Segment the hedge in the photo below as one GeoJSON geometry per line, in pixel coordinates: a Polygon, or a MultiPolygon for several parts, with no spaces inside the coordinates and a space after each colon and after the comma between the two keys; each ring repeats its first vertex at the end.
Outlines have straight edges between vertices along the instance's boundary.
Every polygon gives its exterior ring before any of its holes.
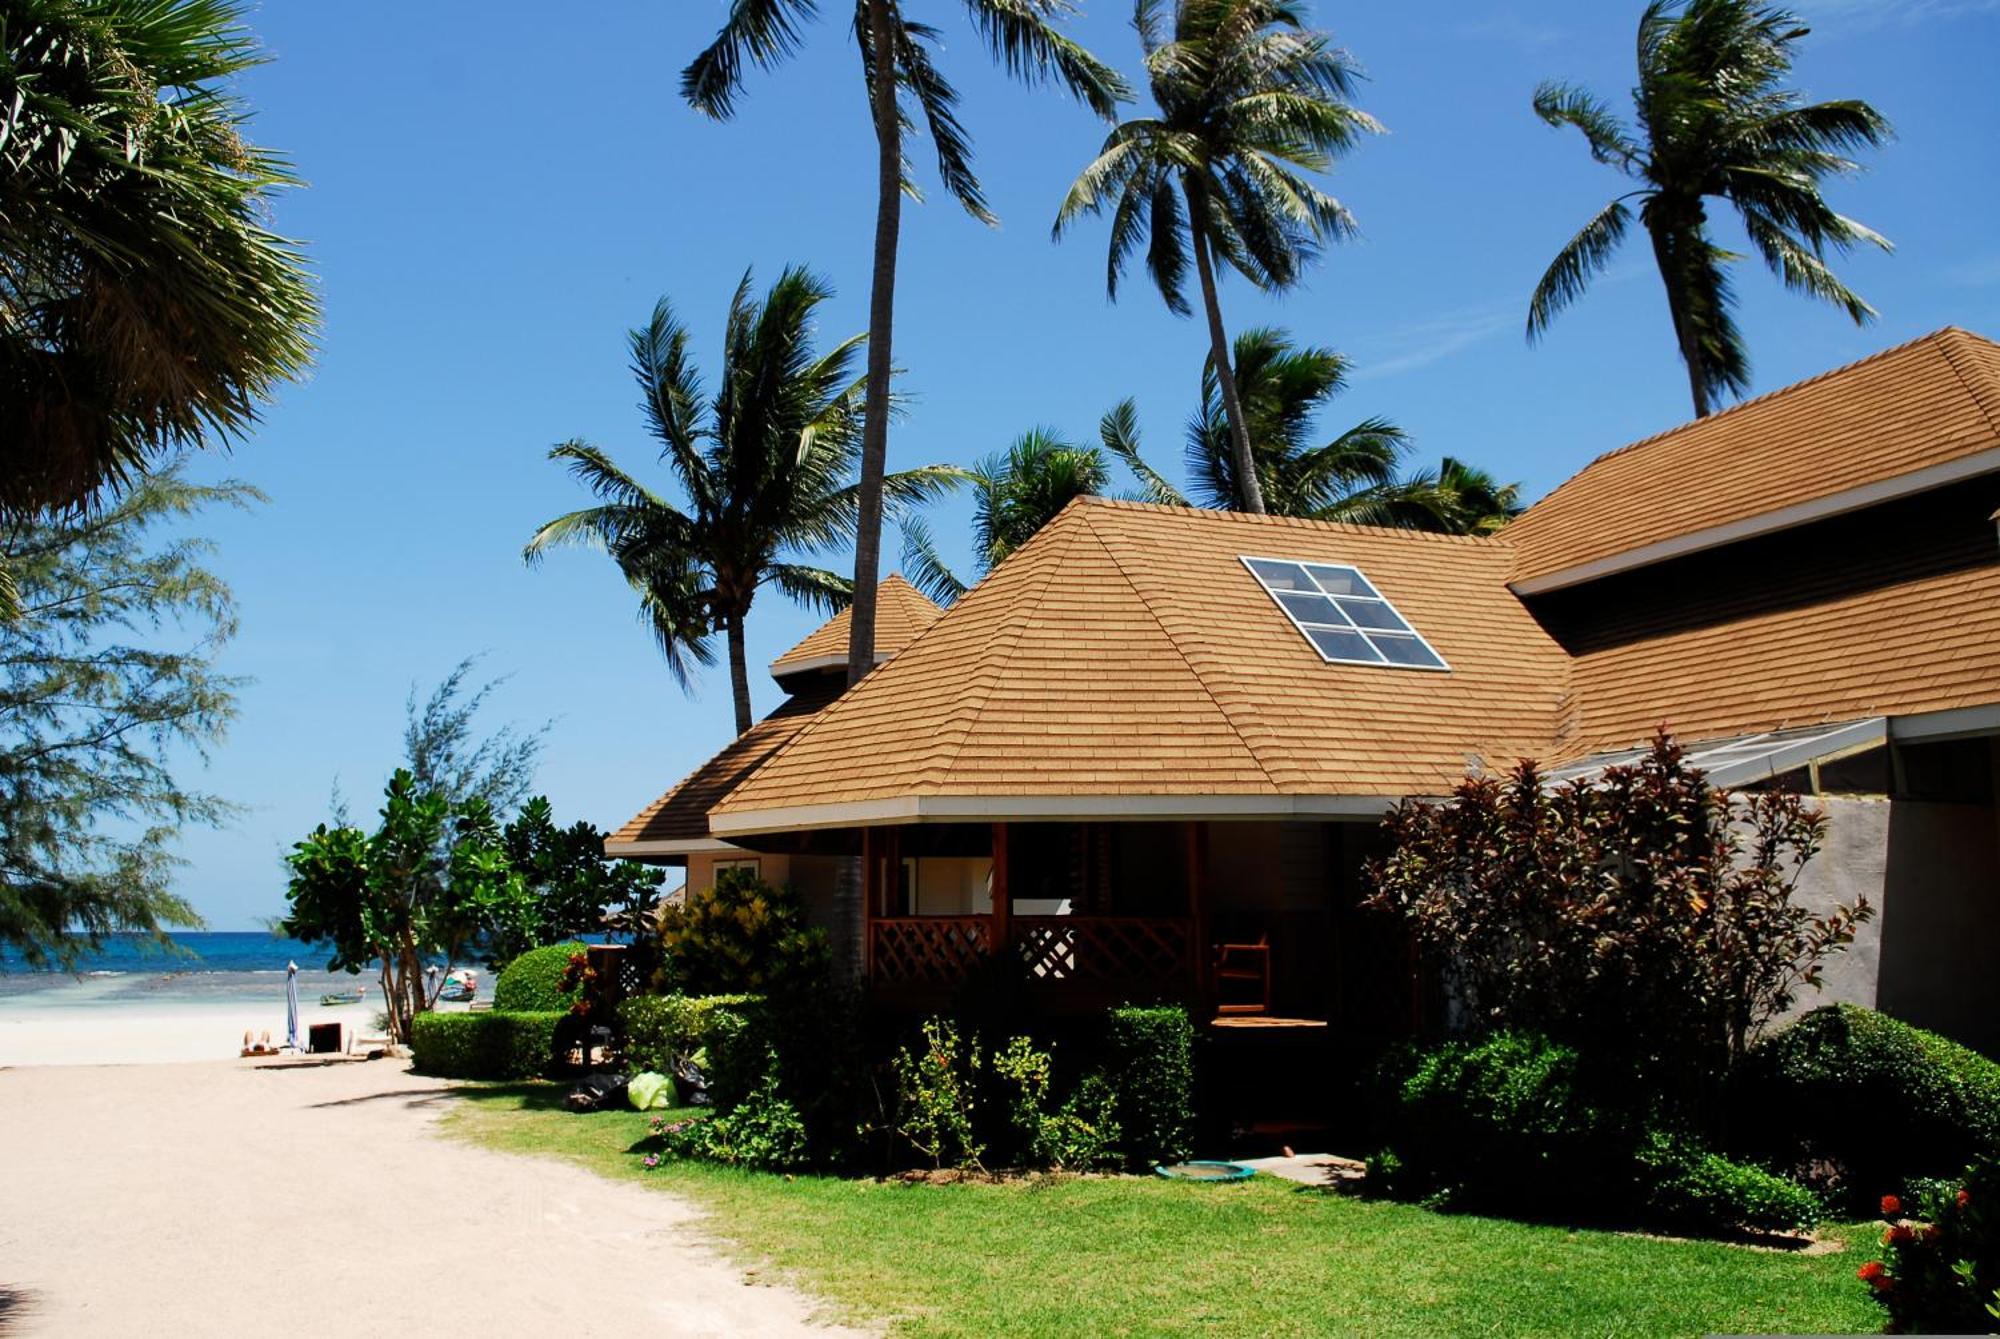
{"type": "Polygon", "coordinates": [[[1764,1169],[1735,1162],[1686,1140],[1655,1132],[1640,1150],[1638,1161],[1647,1217],[1663,1225],[1697,1231],[1713,1231],[1739,1227],[1762,1231],[1787,1231],[1812,1226],[1824,1213],[1819,1197],[1803,1186],[1764,1169]]]}
{"type": "Polygon", "coordinates": [[[539,1077],[549,1069],[555,1028],[569,1016],[567,1010],[503,1013],[497,1010],[474,1013],[424,1012],[413,1020],[411,1040],[415,1071],[437,1077],[486,1080],[509,1080],[539,1077]]]}
{"type": "Polygon", "coordinates": [[[1111,1009],[1106,1016],[1104,1076],[1116,1095],[1115,1118],[1120,1130],[1120,1150],[1129,1161],[1139,1165],[1173,1162],[1189,1156],[1193,1137],[1194,1029],[1185,1009],[1177,1006],[1142,1007],[1128,1006],[1111,1009]]]}
{"type": "Polygon", "coordinates": [[[1882,1194],[1905,1192],[1917,1178],[1954,1177],[1976,1158],[2000,1154],[2000,1064],[1940,1036],[1860,1006],[1837,1004],[1814,1010],[1757,1045],[1731,1079],[1729,1146],[1787,1168],[1828,1167],[1846,1203],[1856,1208],[1872,1206],[1882,1194]]]}
{"type": "Polygon", "coordinates": [[[573,955],[585,951],[586,945],[572,941],[532,949],[522,954],[499,973],[494,990],[493,1007],[495,1011],[526,1013],[568,1011],[580,996],[581,984],[566,993],[560,989],[560,983],[573,955]]]}
{"type": "Polygon", "coordinates": [[[620,1006],[619,1020],[625,1034],[625,1057],[633,1070],[671,1074],[674,1055],[705,1051],[705,1071],[711,1100],[718,1110],[731,1111],[765,1079],[772,1042],[768,1014],[762,996],[740,994],[696,997],[677,995],[633,997],[620,1006]]]}

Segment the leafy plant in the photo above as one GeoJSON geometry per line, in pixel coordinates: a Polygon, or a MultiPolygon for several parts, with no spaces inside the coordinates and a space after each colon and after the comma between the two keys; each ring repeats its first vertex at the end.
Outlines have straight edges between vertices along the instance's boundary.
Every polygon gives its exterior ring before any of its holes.
{"type": "Polygon", "coordinates": [[[949,1020],[934,1017],[923,1022],[921,1048],[900,1048],[894,1060],[896,1091],[895,1131],[937,1167],[978,1168],[986,1146],[974,1132],[983,1056],[974,1038],[962,1038],[957,1026],[949,1020]]]}
{"type": "Polygon", "coordinates": [[[1716,198],[1734,208],[1758,254],[1789,288],[1839,305],[1858,325],[1875,315],[1873,309],[1830,271],[1824,255],[1863,243],[1891,249],[1883,237],[1830,209],[1820,193],[1822,179],[1859,171],[1846,152],[1882,143],[1892,135],[1887,121],[1868,103],[1852,99],[1809,104],[1783,84],[1791,73],[1794,46],[1809,30],[1789,11],[1753,0],[1652,0],[1638,28],[1637,134],[1592,94],[1571,84],[1545,83],[1535,92],[1534,109],[1551,126],[1573,126],[1583,134],[1593,159],[1618,169],[1639,185],[1609,203],[1564,246],[1537,286],[1528,311],[1528,334],[1535,339],[1603,270],[1629,230],[1635,198],[1662,282],[1698,418],[1711,412],[1717,396],[1749,387],[1748,349],[1731,313],[1735,298],[1725,268],[1739,257],[1714,244],[1705,201],[1716,198]]]}
{"type": "Polygon", "coordinates": [[[1128,1162],[1144,1166],[1180,1160],[1191,1153],[1194,1129],[1194,1028],[1185,1009],[1175,1006],[1124,1006],[1108,1011],[1104,1019],[1104,1078],[1114,1095],[1113,1120],[1120,1132],[1118,1146],[1128,1162]]]}
{"type": "Polygon", "coordinates": [[[782,979],[822,975],[831,953],[824,932],[806,924],[804,904],[792,889],[766,883],[746,870],[726,870],[709,889],[690,889],[681,901],[663,908],[658,919],[664,982],[680,992],[693,995],[755,993],[782,979]]]}
{"type": "Polygon", "coordinates": [[[535,948],[517,956],[496,978],[492,1003],[496,1012],[571,1012],[582,994],[579,982],[564,983],[572,958],[585,952],[585,945],[579,941],[568,941],[535,948]]]}
{"type": "Polygon", "coordinates": [[[1978,1157],[2000,1157],[2000,1065],[1972,1050],[1888,1016],[1847,1003],[1819,1008],[1760,1041],[1729,1079],[1730,1148],[1813,1175],[1841,1194],[1849,1207],[1860,1212],[1888,1193],[1912,1195],[1921,1179],[1953,1175],[1978,1157]]]}
{"type": "Polygon", "coordinates": [[[1804,1186],[1759,1167],[1736,1162],[1704,1148],[1688,1138],[1654,1130],[1640,1148],[1637,1159],[1642,1189],[1644,1210],[1650,1220],[1678,1229],[1709,1232],[1740,1228],[1756,1231],[1788,1231],[1810,1227],[1825,1211],[1818,1197],[1804,1186]]]}
{"type": "Polygon", "coordinates": [[[1059,1109],[1050,1111],[1053,1058],[1025,1036],[1016,1036],[992,1056],[992,1073],[1013,1087],[1008,1113],[1024,1152],[1033,1164],[1063,1170],[1084,1170],[1110,1162],[1119,1133],[1113,1112],[1114,1096],[1100,1075],[1087,1075],[1059,1109]]]}
{"type": "MultiPolygon", "coordinates": [[[[670,1154],[759,1170],[781,1171],[802,1167],[808,1163],[809,1145],[805,1124],[796,1108],[777,1093],[775,1078],[771,1078],[747,1095],[733,1110],[671,1122],[655,1117],[650,1129],[670,1154]]],[[[657,1160],[648,1160],[648,1167],[657,1165],[657,1160]]]]}
{"type": "Polygon", "coordinates": [[[1799,872],[1820,846],[1824,819],[1795,794],[1773,790],[1735,799],[1711,787],[1664,733],[1642,760],[1551,789],[1527,760],[1507,778],[1468,777],[1445,804],[1403,803],[1384,822],[1390,852],[1367,865],[1368,906],[1400,915],[1448,974],[1457,996],[1479,1025],[1539,1031],[1579,1046],[1600,1063],[1620,1059],[1667,1094],[1700,1101],[1767,1022],[1790,1007],[1800,989],[1818,988],[1826,958],[1844,950],[1872,912],[1865,900],[1820,916],[1791,900],[1799,872]]]}
{"type": "Polygon", "coordinates": [[[1985,1157],[1966,1170],[1961,1178],[1930,1190],[1920,1202],[1907,1206],[1899,1196],[1884,1196],[1879,1204],[1886,1227],[1881,1238],[1882,1258],[1865,1263],[1857,1273],[1889,1314],[1892,1332],[1964,1334],[1993,1332],[2000,1302],[2000,1158],[1985,1157]]]}
{"type": "Polygon", "coordinates": [[[12,520],[84,507],[104,486],[129,487],[162,455],[242,435],[256,422],[259,404],[308,366],[319,306],[298,247],[268,229],[273,197],[298,181],[286,159],[244,137],[251,114],[239,95],[243,75],[264,62],[240,4],[225,0],[9,0],[0,29],[0,367],[0,439],[8,442],[8,467],[0,473],[0,513],[12,520]]]}

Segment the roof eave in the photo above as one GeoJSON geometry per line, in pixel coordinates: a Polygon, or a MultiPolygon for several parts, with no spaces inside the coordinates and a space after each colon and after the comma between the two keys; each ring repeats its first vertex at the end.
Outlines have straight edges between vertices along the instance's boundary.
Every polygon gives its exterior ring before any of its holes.
{"type": "Polygon", "coordinates": [[[710,827],[718,835],[752,835],[862,827],[932,823],[1074,821],[1238,821],[1308,819],[1376,819],[1388,811],[1400,797],[1377,795],[1196,794],[1012,795],[953,795],[904,795],[864,801],[777,807],[729,812],[710,811],[710,827]]]}
{"type": "Polygon", "coordinates": [[[1516,595],[1529,596],[1551,592],[1690,554],[1844,514],[2000,470],[2000,446],[1981,452],[1772,511],[1689,533],[1509,583],[1516,595]]]}

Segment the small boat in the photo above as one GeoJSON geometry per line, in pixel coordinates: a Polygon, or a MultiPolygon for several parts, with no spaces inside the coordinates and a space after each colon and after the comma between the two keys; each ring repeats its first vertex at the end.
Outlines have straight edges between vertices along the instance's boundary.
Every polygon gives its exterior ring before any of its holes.
{"type": "Polygon", "coordinates": [[[437,998],[442,1001],[455,1002],[471,1002],[475,997],[477,986],[477,973],[470,969],[455,969],[446,976],[437,998]]]}
{"type": "Polygon", "coordinates": [[[320,996],[320,1004],[327,1007],[362,1003],[365,998],[365,988],[358,987],[350,991],[325,993],[320,996]]]}

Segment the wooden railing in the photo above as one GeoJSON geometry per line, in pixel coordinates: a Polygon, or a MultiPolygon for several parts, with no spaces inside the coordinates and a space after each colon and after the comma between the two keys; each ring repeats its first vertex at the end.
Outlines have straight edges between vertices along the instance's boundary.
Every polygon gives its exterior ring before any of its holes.
{"type": "MultiPolygon", "coordinates": [[[[1196,978],[1193,922],[1185,918],[1078,916],[1013,916],[1007,922],[1009,950],[1018,955],[1030,982],[1076,993],[1181,993],[1193,988],[1196,978]]],[[[963,979],[984,955],[992,951],[994,920],[987,916],[916,916],[872,920],[868,971],[878,988],[946,989],[963,979]]]]}
{"type": "Polygon", "coordinates": [[[871,980],[885,985],[947,989],[962,980],[991,949],[992,918],[979,916],[907,916],[872,920],[868,961],[871,980]]]}

